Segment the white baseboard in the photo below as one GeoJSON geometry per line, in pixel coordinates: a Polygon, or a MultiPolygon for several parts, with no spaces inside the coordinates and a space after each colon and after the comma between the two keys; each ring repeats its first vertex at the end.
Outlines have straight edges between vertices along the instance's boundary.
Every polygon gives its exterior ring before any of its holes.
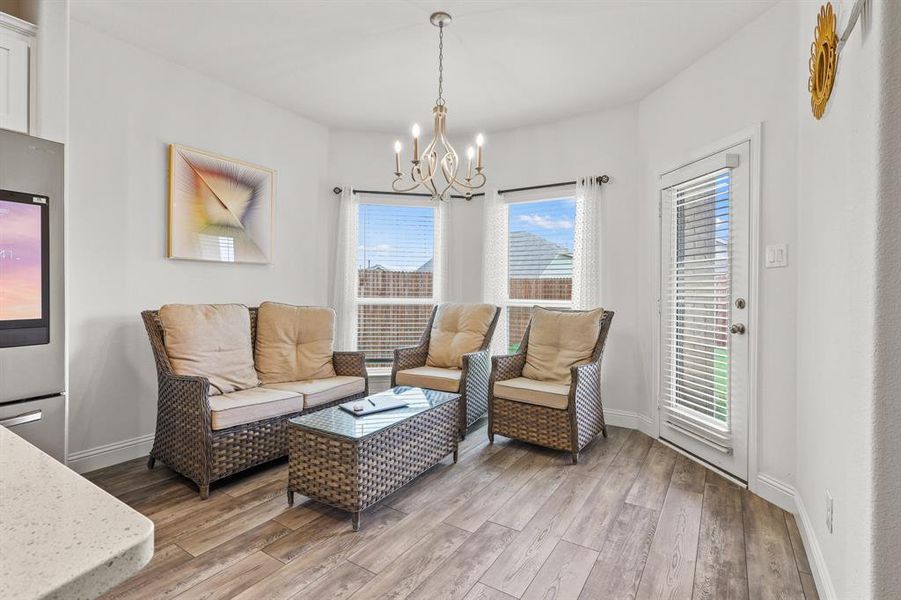
{"type": "Polygon", "coordinates": [[[604,415],[606,423],[613,426],[639,430],[651,437],[657,438],[656,432],[653,431],[654,421],[649,417],[640,413],[618,409],[604,408],[604,415]]]}
{"type": "Polygon", "coordinates": [[[750,489],[752,492],[788,512],[794,513],[796,506],[796,491],[794,487],[771,476],[764,473],[757,473],[756,482],[751,482],[750,489]]]}
{"type": "MultiPolygon", "coordinates": [[[[67,464],[70,468],[78,473],[85,473],[147,455],[152,447],[153,433],[142,436],[68,454],[67,464]]],[[[610,425],[639,430],[653,436],[650,431],[653,421],[648,417],[635,412],[612,409],[605,409],[606,422],[610,425]]],[[[390,374],[383,377],[377,375],[376,379],[386,380],[373,382],[371,377],[370,385],[376,387],[383,383],[387,389],[390,374]]]]}
{"type": "Polygon", "coordinates": [[[838,600],[837,596],[826,565],[825,559],[814,532],[811,520],[801,497],[796,488],[772,476],[759,472],[756,478],[756,485],[752,486],[751,491],[766,500],[795,515],[804,546],[817,588],[819,596],[822,600],[838,600]]]}
{"type": "Polygon", "coordinates": [[[822,600],[839,600],[826,565],[825,558],[814,534],[813,526],[800,494],[796,492],[794,496],[795,502],[795,513],[801,535],[817,588],[818,594],[822,600]]]}
{"type": "Polygon", "coordinates": [[[84,473],[144,456],[150,452],[155,434],[148,434],[142,436],[68,454],[67,465],[77,473],[84,473]]]}

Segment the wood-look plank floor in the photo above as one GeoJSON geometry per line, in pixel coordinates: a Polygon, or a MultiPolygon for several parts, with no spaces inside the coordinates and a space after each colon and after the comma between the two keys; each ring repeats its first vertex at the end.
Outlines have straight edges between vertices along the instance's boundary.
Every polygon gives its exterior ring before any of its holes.
{"type": "Polygon", "coordinates": [[[106,598],[251,599],[459,599],[463,600],[664,598],[705,600],[774,598],[814,600],[818,598],[795,518],[639,432],[615,428],[584,451],[579,465],[570,465],[568,455],[501,438],[490,446],[483,424],[466,436],[457,465],[447,459],[393,496],[363,514],[361,532],[352,532],[349,515],[303,498],[289,509],[284,495],[288,467],[283,460],[214,484],[209,500],[201,501],[193,485],[162,465],[149,472],[142,458],[88,474],[89,479],[152,519],[156,526],[156,553],[150,564],[139,574],[110,592],[106,598]]]}

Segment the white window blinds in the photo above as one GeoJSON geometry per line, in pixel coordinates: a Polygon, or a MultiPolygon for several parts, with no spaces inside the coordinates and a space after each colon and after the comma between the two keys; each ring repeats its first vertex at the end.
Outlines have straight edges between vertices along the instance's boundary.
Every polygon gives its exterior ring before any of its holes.
{"type": "Polygon", "coordinates": [[[367,363],[386,366],[393,360],[393,350],[398,347],[417,344],[423,332],[435,300],[435,292],[433,282],[436,231],[435,207],[398,204],[376,204],[360,203],[358,213],[358,243],[357,254],[358,276],[357,305],[358,310],[357,349],[366,353],[367,363]]]}
{"type": "Polygon", "coordinates": [[[731,172],[728,167],[673,186],[664,191],[661,208],[663,235],[663,296],[661,300],[663,357],[662,401],[667,422],[729,451],[730,447],[730,340],[731,256],[730,219],[732,211],[731,172]]]}

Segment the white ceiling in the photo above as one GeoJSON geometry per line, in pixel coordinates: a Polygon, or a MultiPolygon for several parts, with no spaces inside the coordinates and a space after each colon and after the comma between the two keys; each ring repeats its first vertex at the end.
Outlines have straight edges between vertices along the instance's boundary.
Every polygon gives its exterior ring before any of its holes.
{"type": "Polygon", "coordinates": [[[445,36],[445,93],[450,127],[458,131],[501,130],[625,104],[641,98],[726,39],[772,5],[774,0],[501,1],[497,0],[265,1],[72,0],[72,16],[105,32],[332,127],[404,132],[412,121],[429,122],[437,84],[437,30],[427,21],[431,11],[444,9],[455,18],[445,36]]]}

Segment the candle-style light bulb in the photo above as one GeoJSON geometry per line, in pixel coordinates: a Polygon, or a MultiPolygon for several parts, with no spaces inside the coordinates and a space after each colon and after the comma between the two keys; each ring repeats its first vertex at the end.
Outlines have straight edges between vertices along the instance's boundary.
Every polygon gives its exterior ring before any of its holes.
{"type": "Polygon", "coordinates": [[[480,169],[482,168],[483,151],[484,137],[480,132],[476,138],[476,142],[478,149],[477,168],[480,169]]]}
{"type": "Polygon", "coordinates": [[[467,178],[470,179],[472,178],[472,160],[474,156],[474,150],[472,146],[468,146],[466,154],[468,159],[468,174],[467,178]]]}
{"type": "Polygon", "coordinates": [[[419,138],[421,130],[419,124],[415,124],[412,126],[413,148],[413,161],[415,162],[419,160],[419,138]]]}
{"type": "Polygon", "coordinates": [[[400,172],[400,153],[402,149],[402,146],[399,140],[395,140],[394,147],[396,162],[396,173],[399,174],[400,172]]]}

